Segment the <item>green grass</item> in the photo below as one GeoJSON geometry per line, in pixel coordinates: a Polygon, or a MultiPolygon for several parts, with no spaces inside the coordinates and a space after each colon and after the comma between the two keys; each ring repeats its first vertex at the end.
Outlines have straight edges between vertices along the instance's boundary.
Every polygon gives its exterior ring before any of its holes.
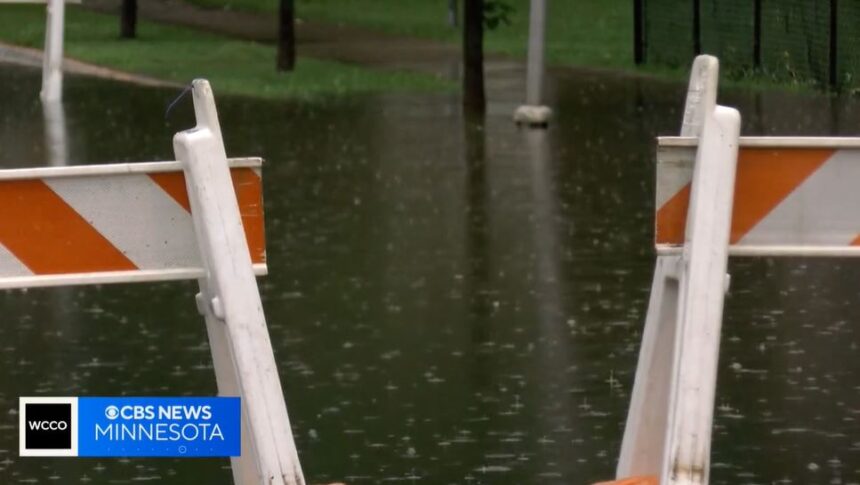
{"type": "MultiPolygon", "coordinates": [[[[271,46],[228,38],[193,30],[145,22],[138,24],[138,40],[118,40],[118,18],[68,7],[66,21],[66,55],[84,61],[125,71],[183,83],[199,77],[208,78],[217,92],[268,98],[313,98],[362,92],[424,91],[455,89],[452,84],[430,76],[416,73],[368,69],[346,64],[301,58],[295,71],[291,73],[275,72],[275,49],[271,46]]],[[[44,7],[20,6],[3,6],[0,22],[0,40],[20,45],[41,48],[43,43],[45,18],[44,7]]]]}
{"type": "MultiPolygon", "coordinates": [[[[628,0],[548,0],[547,59],[552,65],[609,68],[636,71],[650,76],[674,80],[685,80],[689,74],[689,66],[671,67],[656,65],[634,66],[632,57],[633,41],[632,3],[628,0]]],[[[312,21],[359,26],[378,31],[430,39],[459,44],[461,31],[447,26],[447,0],[295,0],[298,18],[312,21]]],[[[514,8],[510,25],[502,25],[486,34],[486,49],[524,59],[528,32],[528,12],[529,0],[507,0],[514,8]]],[[[815,86],[806,81],[781,79],[765,72],[724,69],[722,73],[722,86],[746,89],[775,89],[791,91],[810,91],[815,86]]],[[[272,13],[278,8],[279,0],[184,0],[203,7],[262,13],[272,13]]]]}
{"type": "MultiPolygon", "coordinates": [[[[604,67],[632,67],[632,3],[628,0],[550,0],[547,30],[547,57],[550,63],[557,64],[604,67]]],[[[461,34],[447,25],[447,0],[296,0],[297,17],[306,20],[355,25],[380,31],[458,43],[461,34]]],[[[486,46],[488,51],[524,57],[528,30],[528,0],[508,0],[515,10],[510,18],[511,22],[487,33],[486,46]]],[[[186,0],[192,3],[207,7],[257,12],[271,12],[277,9],[279,0],[186,0]]]]}

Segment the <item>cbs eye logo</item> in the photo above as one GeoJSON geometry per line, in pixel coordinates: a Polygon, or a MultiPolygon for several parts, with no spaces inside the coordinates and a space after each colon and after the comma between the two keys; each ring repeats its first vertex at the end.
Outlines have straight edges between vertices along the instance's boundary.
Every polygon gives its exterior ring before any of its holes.
{"type": "Polygon", "coordinates": [[[118,417],[119,417],[120,412],[118,407],[113,405],[111,405],[105,408],[105,416],[110,420],[114,420],[118,417]]]}
{"type": "Polygon", "coordinates": [[[20,456],[75,456],[77,452],[77,401],[73,398],[19,398],[19,452],[20,456]]]}

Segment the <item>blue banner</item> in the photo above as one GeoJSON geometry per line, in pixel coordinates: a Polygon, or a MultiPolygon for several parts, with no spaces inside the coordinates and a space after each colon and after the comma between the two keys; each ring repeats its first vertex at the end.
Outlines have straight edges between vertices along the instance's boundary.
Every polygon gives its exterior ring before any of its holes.
{"type": "Polygon", "coordinates": [[[78,401],[78,456],[99,457],[214,457],[241,456],[241,410],[239,397],[220,397],[216,398],[198,397],[179,398],[175,397],[80,397],[78,401]]]}

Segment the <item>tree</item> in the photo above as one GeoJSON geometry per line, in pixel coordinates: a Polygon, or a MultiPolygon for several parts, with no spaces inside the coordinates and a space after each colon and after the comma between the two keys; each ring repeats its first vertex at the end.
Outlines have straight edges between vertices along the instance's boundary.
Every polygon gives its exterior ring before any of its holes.
{"type": "Polygon", "coordinates": [[[463,55],[464,65],[463,88],[463,103],[466,110],[474,112],[484,112],[486,105],[483,64],[484,60],[483,48],[484,26],[492,30],[503,24],[510,25],[509,15],[513,12],[513,8],[504,0],[463,0],[464,11],[463,20],[463,55]]]}
{"type": "Polygon", "coordinates": [[[123,0],[121,5],[120,22],[120,38],[131,39],[136,37],[137,7],[137,0],[123,0]]]}
{"type": "Polygon", "coordinates": [[[292,71],[295,66],[295,21],[294,0],[280,0],[279,17],[279,32],[277,54],[277,70],[282,71],[292,71]]]}
{"type": "Polygon", "coordinates": [[[463,87],[463,105],[468,111],[477,112],[484,112],[486,104],[484,84],[483,55],[483,26],[484,0],[464,0],[463,31],[463,60],[464,64],[463,87]]]}

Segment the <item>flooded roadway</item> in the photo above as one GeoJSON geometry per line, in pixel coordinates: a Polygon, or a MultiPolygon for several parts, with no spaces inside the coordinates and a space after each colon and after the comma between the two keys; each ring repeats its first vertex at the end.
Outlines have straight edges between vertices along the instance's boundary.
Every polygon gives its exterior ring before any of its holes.
{"type": "MultiPolygon", "coordinates": [[[[263,155],[270,275],[261,281],[264,303],[305,473],[310,482],[466,484],[582,484],[611,477],[620,444],[653,267],[652,237],[654,136],[678,132],[685,85],[637,78],[560,71],[553,79],[549,97],[558,117],[547,132],[518,131],[512,124],[511,76],[495,76],[487,120],[464,120],[457,95],[362,96],[315,103],[274,103],[220,96],[218,102],[228,155],[263,155]]],[[[860,361],[858,351],[860,263],[841,260],[734,259],[722,342],[711,484],[860,484],[860,361]]],[[[228,460],[21,459],[17,455],[17,397],[23,395],[208,395],[216,393],[204,326],[193,305],[194,282],[0,292],[0,483],[229,483],[228,460]]],[[[65,140],[46,142],[45,116],[37,99],[39,71],[0,66],[0,167],[172,159],[172,134],[193,124],[190,103],[184,103],[165,121],[164,109],[176,92],[80,78],[67,79],[65,140]]],[[[858,134],[860,115],[856,101],[780,93],[725,92],[720,102],[741,108],[744,134],[858,134]]]]}

